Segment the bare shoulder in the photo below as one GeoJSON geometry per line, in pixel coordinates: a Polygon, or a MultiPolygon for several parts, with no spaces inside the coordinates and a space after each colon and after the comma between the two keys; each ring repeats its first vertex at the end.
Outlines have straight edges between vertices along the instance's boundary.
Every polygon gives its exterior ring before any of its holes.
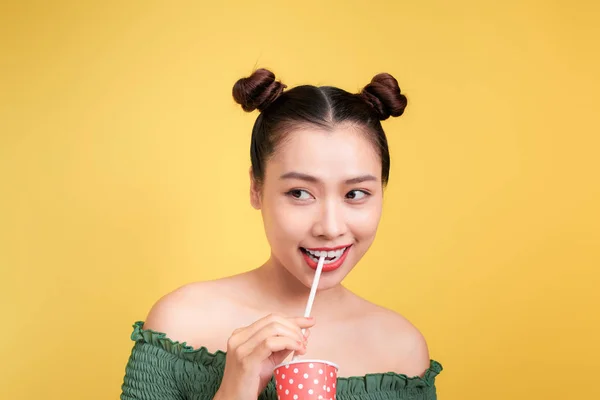
{"type": "Polygon", "coordinates": [[[144,328],[164,333],[172,340],[186,343],[194,347],[206,347],[212,351],[223,349],[223,335],[232,328],[226,325],[228,320],[223,318],[235,307],[235,300],[228,295],[232,285],[231,279],[226,278],[219,280],[190,283],[176,289],[164,295],[151,307],[144,324],[144,328]]]}
{"type": "Polygon", "coordinates": [[[405,317],[395,311],[365,301],[364,308],[364,321],[362,325],[366,331],[365,336],[370,337],[374,353],[378,354],[381,361],[381,368],[410,376],[419,376],[423,377],[425,372],[430,367],[430,357],[427,343],[425,338],[418,328],[405,317]]]}

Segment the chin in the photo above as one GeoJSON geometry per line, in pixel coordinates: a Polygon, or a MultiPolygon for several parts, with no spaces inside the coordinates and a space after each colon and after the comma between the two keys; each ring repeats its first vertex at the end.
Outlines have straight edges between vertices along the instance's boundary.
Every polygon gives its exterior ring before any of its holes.
{"type": "MultiPolygon", "coordinates": [[[[318,291],[327,290],[333,288],[340,285],[350,271],[342,268],[329,272],[322,272],[319,280],[318,291]]],[[[312,286],[313,280],[315,275],[315,271],[311,269],[307,269],[303,274],[302,278],[300,280],[309,290],[312,286]]]]}

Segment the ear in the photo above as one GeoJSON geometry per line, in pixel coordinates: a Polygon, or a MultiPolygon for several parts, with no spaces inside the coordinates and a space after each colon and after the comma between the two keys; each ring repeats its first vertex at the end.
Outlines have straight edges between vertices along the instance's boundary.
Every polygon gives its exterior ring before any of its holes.
{"type": "Polygon", "coordinates": [[[253,208],[260,210],[261,206],[261,197],[260,188],[253,176],[252,172],[252,168],[251,166],[249,171],[250,185],[250,202],[253,208]]]}

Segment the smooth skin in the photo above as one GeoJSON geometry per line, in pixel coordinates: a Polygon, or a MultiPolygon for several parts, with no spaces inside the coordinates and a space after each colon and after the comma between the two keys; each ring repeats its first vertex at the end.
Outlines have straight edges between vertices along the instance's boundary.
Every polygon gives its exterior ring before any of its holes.
{"type": "Polygon", "coordinates": [[[292,132],[267,163],[264,182],[260,186],[251,178],[250,197],[251,205],[262,213],[266,236],[271,248],[270,258],[261,266],[248,272],[216,280],[188,284],[164,296],[152,308],[145,322],[145,328],[167,333],[171,339],[184,342],[196,348],[205,347],[210,351],[227,351],[226,364],[223,380],[215,398],[219,400],[255,400],[271,378],[274,366],[289,358],[294,351],[302,357],[324,359],[339,364],[339,377],[360,376],[368,373],[391,372],[422,377],[430,362],[427,345],[421,333],[405,318],[397,313],[367,301],[344,287],[341,282],[365,254],[375,238],[382,210],[381,162],[373,146],[357,126],[339,125],[332,131],[308,128],[292,132]],[[336,247],[341,245],[351,245],[350,252],[340,268],[322,274],[312,311],[313,320],[302,317],[314,275],[304,259],[300,248],[336,247]]]}

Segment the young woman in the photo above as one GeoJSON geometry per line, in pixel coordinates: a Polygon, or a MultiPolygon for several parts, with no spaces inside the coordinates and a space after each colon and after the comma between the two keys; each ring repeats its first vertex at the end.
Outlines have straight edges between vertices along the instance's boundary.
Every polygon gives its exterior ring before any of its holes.
{"type": "Polygon", "coordinates": [[[277,398],[273,377],[273,368],[294,353],[303,357],[329,360],[340,366],[336,399],[436,399],[435,378],[442,370],[441,365],[430,358],[424,337],[407,319],[392,311],[371,303],[348,290],[340,283],[366,253],[375,238],[381,214],[383,192],[388,180],[390,163],[387,141],[380,121],[403,114],[407,102],[393,76],[379,73],[358,95],[333,87],[299,86],[289,90],[269,70],[259,69],[249,77],[240,79],[233,87],[233,98],[248,112],[258,109],[260,113],[253,128],[251,141],[250,202],[262,214],[266,236],[271,248],[270,258],[261,266],[248,272],[218,280],[188,284],[164,296],[153,306],[144,322],[136,322],[132,336],[135,342],[127,367],[120,399],[162,399],[272,400],[277,398]],[[302,318],[319,257],[326,257],[312,312],[312,318],[302,318]]]}

